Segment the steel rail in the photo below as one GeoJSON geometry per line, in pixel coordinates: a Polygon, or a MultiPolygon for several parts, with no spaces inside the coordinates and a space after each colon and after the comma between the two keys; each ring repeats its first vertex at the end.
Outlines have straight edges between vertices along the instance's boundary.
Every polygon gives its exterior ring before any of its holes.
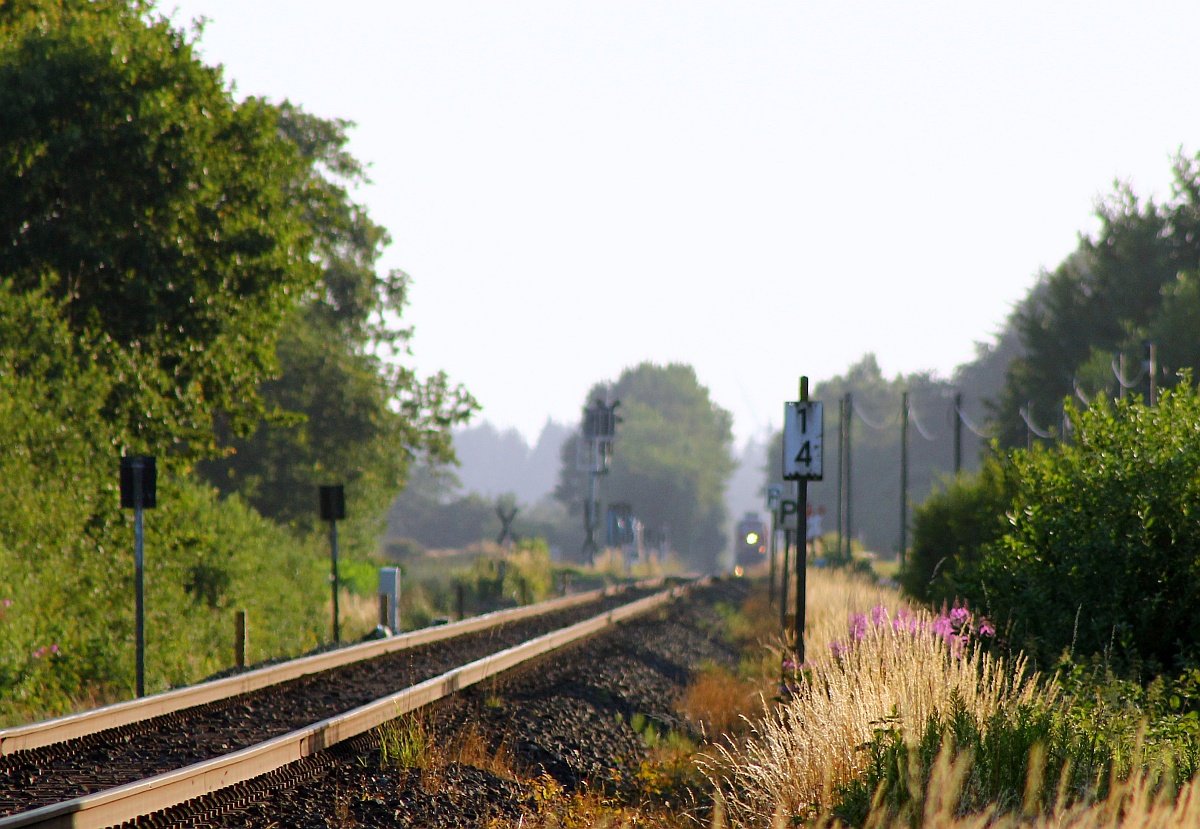
{"type": "Polygon", "coordinates": [[[497,611],[448,624],[419,630],[296,659],[228,677],[27,725],[0,730],[0,757],[61,742],[251,692],[269,686],[403,650],[476,632],[500,625],[570,608],[637,587],[656,587],[664,580],[657,578],[621,586],[608,587],[525,606],[497,611]]]}
{"type": "Polygon", "coordinates": [[[250,747],[180,769],[93,794],[23,812],[0,819],[0,829],[35,827],[42,829],[105,829],[163,810],[274,771],[479,682],[487,678],[662,605],[683,594],[692,585],[681,585],[624,605],[568,627],[544,635],[480,659],[353,710],[250,747]]]}

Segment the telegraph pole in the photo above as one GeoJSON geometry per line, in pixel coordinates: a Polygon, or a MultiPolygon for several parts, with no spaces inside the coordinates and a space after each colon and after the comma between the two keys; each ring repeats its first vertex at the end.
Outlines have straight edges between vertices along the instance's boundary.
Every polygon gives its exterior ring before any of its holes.
{"type": "Polygon", "coordinates": [[[954,471],[956,476],[960,473],[962,464],[962,393],[956,393],[954,399],[954,471]]]}
{"type": "Polygon", "coordinates": [[[789,568],[789,559],[792,536],[791,529],[785,526],[784,531],[784,553],[782,565],[782,574],[780,582],[780,620],[781,630],[786,631],[787,612],[789,603],[788,576],[789,568]]]}
{"type": "Polygon", "coordinates": [[[1155,342],[1151,341],[1147,342],[1148,350],[1148,357],[1147,368],[1149,375],[1149,406],[1154,407],[1157,403],[1157,351],[1155,342]]]}
{"type": "Polygon", "coordinates": [[[838,442],[836,513],[838,544],[838,554],[841,555],[843,534],[843,472],[845,452],[845,400],[843,396],[839,401],[838,442]]]}
{"type": "Polygon", "coordinates": [[[845,506],[846,537],[844,555],[844,561],[849,562],[852,557],[852,540],[853,534],[852,511],[852,439],[853,405],[851,393],[847,392],[845,398],[845,485],[846,489],[845,506]]]}
{"type": "Polygon", "coordinates": [[[783,486],[776,484],[770,484],[767,488],[768,501],[767,506],[771,513],[771,530],[769,542],[769,606],[773,606],[775,601],[776,567],[776,540],[780,505],[782,500],[783,486]]]}
{"type": "Polygon", "coordinates": [[[901,433],[900,495],[900,535],[899,556],[901,567],[905,562],[905,558],[907,539],[907,499],[908,477],[908,430],[909,408],[909,391],[902,392],[901,433]]]}

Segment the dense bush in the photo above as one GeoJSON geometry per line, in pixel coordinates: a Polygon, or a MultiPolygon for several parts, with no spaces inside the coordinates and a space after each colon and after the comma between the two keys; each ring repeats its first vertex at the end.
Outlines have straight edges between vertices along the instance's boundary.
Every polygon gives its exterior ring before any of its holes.
{"type": "Polygon", "coordinates": [[[985,548],[997,540],[1007,529],[1007,513],[1012,503],[1014,487],[1010,467],[993,458],[987,458],[978,474],[954,478],[943,490],[935,492],[913,512],[913,542],[899,579],[904,590],[917,599],[936,605],[948,603],[967,592],[967,586],[977,579],[978,564],[985,548]]]}
{"type": "MultiPolygon", "coordinates": [[[[133,536],[131,516],[120,509],[117,489],[118,433],[100,414],[109,380],[91,364],[86,344],[78,342],[58,314],[56,303],[37,293],[15,293],[0,282],[0,574],[0,723],[66,711],[75,705],[130,696],[134,685],[133,536]]],[[[316,555],[286,532],[261,518],[237,498],[219,500],[215,490],[166,465],[160,477],[158,508],[146,514],[147,688],[157,690],[194,680],[232,663],[234,609],[245,608],[250,615],[252,657],[297,652],[315,644],[324,623],[323,592],[316,555]]]]}
{"type": "Polygon", "coordinates": [[[1051,451],[1015,451],[1006,461],[1016,489],[1009,529],[983,555],[975,585],[962,584],[964,596],[985,608],[1000,629],[1008,628],[1014,641],[1047,664],[1065,650],[1147,661],[1150,672],[1195,657],[1200,639],[1200,617],[1195,611],[1200,595],[1200,396],[1189,378],[1152,408],[1138,402],[1098,403],[1087,411],[1068,410],[1074,438],[1051,451]]]}

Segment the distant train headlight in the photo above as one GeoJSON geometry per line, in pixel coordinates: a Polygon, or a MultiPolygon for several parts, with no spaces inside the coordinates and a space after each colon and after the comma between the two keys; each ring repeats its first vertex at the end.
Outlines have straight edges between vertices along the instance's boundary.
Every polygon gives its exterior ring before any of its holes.
{"type": "Polygon", "coordinates": [[[758,533],[751,532],[746,535],[745,540],[748,545],[755,545],[758,541],[758,533]]]}

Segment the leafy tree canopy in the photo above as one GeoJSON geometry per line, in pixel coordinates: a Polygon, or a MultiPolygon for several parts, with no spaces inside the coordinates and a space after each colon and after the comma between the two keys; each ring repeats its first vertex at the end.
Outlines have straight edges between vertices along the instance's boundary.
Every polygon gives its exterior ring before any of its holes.
{"type": "Polygon", "coordinates": [[[247,429],[264,411],[257,387],[276,367],[273,349],[280,322],[299,296],[312,289],[320,273],[310,258],[315,242],[305,223],[304,184],[309,178],[307,161],[279,131],[279,110],[258,99],[234,102],[219,71],[195,59],[192,41],[151,12],[149,4],[111,0],[28,0],[0,7],[0,229],[0,270],[18,290],[42,290],[58,301],[76,336],[94,343],[96,355],[115,380],[105,405],[109,420],[123,422],[133,448],[198,452],[213,448],[212,412],[224,409],[236,429],[247,429]]]}
{"type": "Polygon", "coordinates": [[[1200,161],[1179,157],[1174,165],[1175,182],[1172,197],[1162,204],[1140,198],[1124,185],[1098,207],[1101,228],[1095,236],[1082,238],[1078,250],[1051,272],[1044,275],[1028,301],[1018,310],[1017,323],[1025,353],[1012,362],[994,413],[1003,446],[1025,446],[1029,435],[1020,413],[1023,408],[1039,428],[1062,432],[1062,400],[1078,395],[1115,397],[1120,389],[1111,364],[1121,353],[1127,357],[1127,382],[1142,380],[1130,391],[1145,396],[1149,381],[1140,368],[1146,357],[1144,340],[1158,343],[1159,387],[1174,384],[1177,370],[1200,364],[1200,352],[1191,333],[1198,304],[1193,283],[1200,268],[1200,161]]]}
{"type": "MultiPolygon", "coordinates": [[[[735,467],[731,415],[711,400],[707,388],[700,384],[692,367],[681,364],[658,365],[647,362],[625,370],[613,385],[597,384],[591,389],[584,406],[607,393],[621,403],[617,414],[623,419],[619,426],[611,471],[601,483],[602,498],[609,503],[628,503],[653,535],[665,533],[672,548],[691,565],[706,570],[716,569],[718,556],[726,545],[724,489],[735,467]]],[[[588,495],[587,476],[576,469],[577,434],[563,444],[563,464],[555,497],[579,514],[588,495]]]]}
{"type": "Polygon", "coordinates": [[[394,326],[404,306],[408,277],[401,270],[380,275],[375,264],[389,237],[349,195],[349,188],[366,181],[363,166],[346,151],[348,122],[316,118],[292,104],[234,100],[219,70],[196,60],[193,41],[137,0],[29,0],[0,7],[0,272],[20,291],[40,291],[55,302],[75,335],[110,379],[101,411],[121,448],[202,462],[201,471],[226,493],[239,492],[268,517],[289,521],[309,518],[317,483],[345,482],[356,514],[381,517],[387,500],[402,483],[414,452],[440,462],[452,459],[449,429],[477,408],[472,397],[440,375],[424,379],[386,359],[406,349],[410,330],[394,326]]]}
{"type": "Polygon", "coordinates": [[[422,380],[409,370],[383,358],[405,350],[412,330],[394,326],[405,306],[409,277],[399,269],[380,275],[376,263],[389,237],[349,195],[348,186],[366,182],[364,169],[346,150],[348,122],[321,120],[286,102],[280,106],[280,129],[312,166],[302,188],[312,196],[305,201],[305,219],[315,236],[314,258],[320,269],[320,278],[287,319],[277,345],[279,375],[261,385],[262,398],[277,412],[293,415],[263,419],[251,435],[231,438],[232,453],[223,459],[201,462],[199,470],[223,491],[243,494],[263,515],[304,525],[313,522],[315,486],[338,481],[346,484],[351,519],[368,518],[359,528],[363,546],[374,544],[387,503],[405,479],[415,454],[434,464],[454,460],[449,430],[479,407],[462,387],[453,387],[443,373],[422,380]]]}

